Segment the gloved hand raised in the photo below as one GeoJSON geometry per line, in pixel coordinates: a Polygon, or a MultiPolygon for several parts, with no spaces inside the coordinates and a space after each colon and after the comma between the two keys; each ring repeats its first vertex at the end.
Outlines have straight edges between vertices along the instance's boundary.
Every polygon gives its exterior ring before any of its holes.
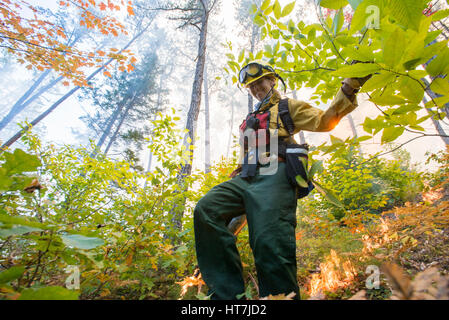
{"type": "MultiPolygon", "coordinates": [[[[362,78],[345,78],[342,82],[342,88],[343,92],[348,96],[351,96],[358,92],[361,87],[373,76],[371,74],[367,76],[362,78]]],[[[351,64],[351,65],[357,63],[364,63],[356,60],[353,60],[351,64]]],[[[370,62],[365,62],[368,63],[370,62]]]]}

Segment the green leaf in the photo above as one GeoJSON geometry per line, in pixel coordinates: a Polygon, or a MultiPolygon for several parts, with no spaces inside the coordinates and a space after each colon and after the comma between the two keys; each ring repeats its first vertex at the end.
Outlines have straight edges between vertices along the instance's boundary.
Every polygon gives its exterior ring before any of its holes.
{"type": "Polygon", "coordinates": [[[292,12],[295,6],[295,2],[297,1],[294,1],[286,5],[283,9],[281,13],[281,17],[285,17],[286,16],[292,12]]]}
{"type": "Polygon", "coordinates": [[[104,244],[104,240],[94,237],[88,237],[81,235],[75,234],[71,234],[69,235],[63,235],[62,238],[64,244],[68,246],[87,250],[95,248],[104,244]]]}
{"type": "Polygon", "coordinates": [[[411,70],[407,73],[412,77],[418,79],[420,79],[426,77],[428,75],[426,71],[424,70],[411,70]]]}
{"type": "Polygon", "coordinates": [[[432,21],[436,21],[441,20],[449,16],[449,9],[443,9],[445,10],[440,10],[435,13],[430,17],[432,17],[432,21]]]}
{"type": "MultiPolygon", "coordinates": [[[[411,129],[424,132],[427,130],[422,127],[418,125],[409,125],[410,129],[411,129]]],[[[429,115],[427,116],[425,117],[432,117],[429,115]]],[[[425,120],[427,120],[426,118],[425,120]]]]}
{"type": "Polygon", "coordinates": [[[333,144],[343,144],[344,142],[343,140],[335,136],[331,135],[330,134],[331,144],[335,145],[333,144]]]}
{"type": "Polygon", "coordinates": [[[2,166],[6,171],[8,175],[10,175],[25,172],[32,172],[36,170],[41,164],[40,160],[36,155],[32,155],[27,153],[20,149],[15,149],[13,153],[5,152],[4,154],[6,162],[2,166]]]}
{"type": "Polygon", "coordinates": [[[253,20],[255,24],[259,27],[261,27],[265,24],[265,20],[259,15],[256,15],[253,20]]]}
{"type": "Polygon", "coordinates": [[[308,188],[308,184],[304,179],[304,178],[299,175],[295,177],[298,184],[300,186],[304,188],[308,188]]]}
{"type": "Polygon", "coordinates": [[[342,27],[344,22],[344,18],[343,14],[342,9],[340,9],[335,16],[332,23],[332,31],[335,37],[339,31],[340,31],[342,27]]]}
{"type": "Polygon", "coordinates": [[[365,0],[359,4],[356,9],[353,16],[351,21],[351,25],[350,29],[352,33],[356,33],[357,31],[361,31],[369,25],[373,27],[381,27],[376,25],[379,21],[382,16],[383,10],[383,2],[379,2],[379,0],[365,0]],[[370,10],[375,8],[377,10],[370,10]]]}
{"type": "Polygon", "coordinates": [[[404,130],[405,130],[404,127],[388,127],[383,130],[382,138],[381,139],[382,143],[392,142],[393,141],[403,134],[404,130]]]}
{"type": "Polygon", "coordinates": [[[301,39],[306,38],[303,34],[299,33],[298,33],[294,35],[294,37],[296,40],[300,40],[301,39]]]}
{"type": "Polygon", "coordinates": [[[383,59],[385,64],[391,68],[395,68],[400,62],[404,52],[406,45],[406,41],[405,34],[400,28],[396,28],[392,34],[388,37],[383,46],[383,59]]]}
{"type": "Polygon", "coordinates": [[[348,0],[349,3],[353,10],[356,10],[358,6],[363,0],[348,0]]]}
{"type": "Polygon", "coordinates": [[[58,286],[47,286],[49,287],[37,288],[28,288],[23,290],[20,295],[19,300],[78,300],[79,292],[66,289],[66,288],[58,286]]]}
{"type": "Polygon", "coordinates": [[[321,161],[316,161],[312,164],[308,175],[310,179],[313,179],[313,176],[317,173],[322,173],[324,169],[323,166],[323,161],[319,160],[321,161]]]}
{"type": "Polygon", "coordinates": [[[280,48],[280,43],[281,42],[277,41],[273,48],[273,54],[278,53],[278,52],[280,48]]]}
{"type": "Polygon", "coordinates": [[[406,104],[404,105],[403,105],[393,111],[392,115],[395,115],[402,114],[410,112],[416,112],[422,109],[422,107],[416,104],[406,104]]]}
{"type": "MultiPolygon", "coordinates": [[[[342,54],[352,59],[352,60],[365,61],[372,61],[374,58],[374,54],[372,48],[371,48],[367,46],[358,46],[358,48],[353,47],[349,44],[344,44],[345,46],[342,51],[342,54]]],[[[339,42],[338,39],[337,42],[339,42]]]]}
{"type": "Polygon", "coordinates": [[[386,72],[382,71],[381,73],[373,75],[362,87],[360,91],[361,92],[370,92],[376,89],[382,88],[386,86],[391,84],[396,79],[396,75],[390,72],[386,72]]]}
{"type": "MultiPolygon", "coordinates": [[[[412,125],[417,123],[417,114],[414,112],[407,112],[409,113],[395,114],[391,114],[390,119],[392,123],[398,124],[404,126],[412,125]]],[[[389,113],[391,112],[391,109],[390,109],[386,111],[389,113]]]]}
{"type": "Polygon", "coordinates": [[[233,60],[235,60],[235,58],[234,54],[230,53],[226,53],[226,57],[227,55],[228,59],[233,60]]]}
{"type": "Polygon", "coordinates": [[[25,267],[21,266],[13,266],[15,267],[10,267],[10,268],[1,272],[0,273],[0,284],[4,284],[10,282],[19,278],[25,271],[25,267]]]}
{"type": "MultiPolygon", "coordinates": [[[[425,44],[424,39],[418,38],[413,41],[407,43],[404,54],[402,59],[404,68],[407,70],[414,70],[419,64],[423,63],[422,59],[426,61],[429,59],[423,59],[425,44]]],[[[416,38],[412,34],[411,38],[416,38]]]]}
{"type": "Polygon", "coordinates": [[[449,63],[448,65],[449,57],[449,48],[446,47],[427,65],[426,70],[431,76],[435,77],[439,75],[446,75],[449,71],[449,63]]]}
{"type": "Polygon", "coordinates": [[[435,78],[432,82],[430,86],[430,89],[436,93],[443,95],[448,95],[449,93],[449,82],[445,79],[439,78],[435,78]]]}
{"type": "Polygon", "coordinates": [[[375,119],[372,119],[368,117],[366,117],[363,124],[363,128],[367,133],[374,134],[378,132],[383,129],[384,125],[384,121],[383,119],[379,117],[375,119]],[[374,133],[372,132],[375,131],[374,133]]]}
{"type": "Polygon", "coordinates": [[[276,0],[273,7],[274,14],[276,18],[276,19],[280,19],[281,17],[281,7],[278,0],[276,0]]]}
{"type": "Polygon", "coordinates": [[[7,214],[1,214],[0,212],[0,223],[2,223],[8,225],[16,225],[27,226],[46,230],[51,229],[50,227],[45,224],[35,221],[34,218],[29,217],[17,216],[11,216],[7,214]]]}
{"type": "Polygon", "coordinates": [[[320,6],[325,8],[337,10],[347,5],[349,1],[345,0],[321,0],[319,4],[320,6]]]}
{"type": "Polygon", "coordinates": [[[420,0],[388,0],[388,8],[390,12],[390,15],[394,17],[397,21],[400,24],[407,28],[410,28],[418,32],[422,17],[423,17],[422,11],[426,8],[426,1],[420,0]]]}
{"type": "Polygon", "coordinates": [[[402,77],[399,88],[398,88],[404,97],[412,102],[419,103],[423,99],[424,95],[424,90],[422,86],[417,82],[419,81],[414,80],[409,77],[402,77]]]}
{"type": "Polygon", "coordinates": [[[295,34],[295,32],[298,32],[298,29],[297,31],[296,26],[294,22],[292,22],[294,21],[290,19],[288,23],[288,31],[289,29],[290,33],[295,34]]]}
{"type": "Polygon", "coordinates": [[[331,191],[326,189],[319,184],[319,183],[314,180],[312,180],[312,183],[319,192],[331,203],[343,209],[345,209],[343,205],[338,199],[331,191]]]}
{"type": "Polygon", "coordinates": [[[253,3],[254,4],[251,4],[249,11],[250,14],[253,14],[257,12],[257,5],[253,3]]]}
{"type": "Polygon", "coordinates": [[[404,68],[407,70],[412,70],[416,68],[421,62],[422,58],[416,58],[411,60],[410,60],[403,63],[404,68]]]}
{"type": "Polygon", "coordinates": [[[284,24],[281,22],[277,22],[277,25],[279,29],[284,31],[288,30],[288,27],[284,24]]]}
{"type": "Polygon", "coordinates": [[[10,189],[12,184],[13,184],[13,179],[10,178],[6,169],[1,167],[0,168],[0,191],[5,191],[10,189]]]}
{"type": "Polygon", "coordinates": [[[271,0],[264,0],[260,8],[263,11],[265,11],[269,6],[271,2],[271,0]]]}
{"type": "Polygon", "coordinates": [[[266,16],[270,15],[273,11],[274,5],[271,6],[269,6],[266,10],[265,9],[263,14],[266,16]]]}
{"type": "MultiPolygon", "coordinates": [[[[424,40],[425,44],[430,46],[429,44],[435,40],[442,32],[442,30],[434,30],[436,31],[431,31],[427,33],[426,37],[424,40]]],[[[440,45],[443,43],[441,42],[436,42],[431,45],[434,46],[440,45]]],[[[431,52],[434,53],[436,52],[430,48],[426,47],[426,49],[430,49],[431,52]]]]}
{"type": "Polygon", "coordinates": [[[243,59],[244,59],[245,49],[242,49],[239,55],[238,60],[239,63],[242,63],[243,59]]]}
{"type": "Polygon", "coordinates": [[[227,62],[228,64],[235,73],[237,73],[238,72],[240,68],[239,64],[233,61],[229,61],[227,62]]]}
{"type": "Polygon", "coordinates": [[[353,65],[345,66],[333,72],[333,75],[345,78],[358,77],[364,77],[374,73],[380,71],[380,67],[376,64],[370,63],[358,63],[353,65]]]}
{"type": "Polygon", "coordinates": [[[390,87],[388,87],[384,90],[378,90],[371,94],[371,98],[369,100],[372,102],[382,106],[386,106],[399,105],[407,103],[407,100],[402,97],[395,94],[395,90],[390,87]]]}
{"type": "Polygon", "coordinates": [[[11,236],[18,235],[22,235],[30,232],[43,231],[42,229],[27,226],[19,225],[13,225],[12,227],[6,228],[1,227],[0,230],[0,237],[5,238],[11,236]]]}
{"type": "Polygon", "coordinates": [[[358,137],[357,140],[358,143],[369,140],[373,138],[374,137],[366,135],[364,136],[358,137]]]}
{"type": "Polygon", "coordinates": [[[436,104],[441,108],[445,107],[446,104],[449,103],[449,95],[445,95],[441,97],[434,98],[433,101],[435,101],[436,104]]]}

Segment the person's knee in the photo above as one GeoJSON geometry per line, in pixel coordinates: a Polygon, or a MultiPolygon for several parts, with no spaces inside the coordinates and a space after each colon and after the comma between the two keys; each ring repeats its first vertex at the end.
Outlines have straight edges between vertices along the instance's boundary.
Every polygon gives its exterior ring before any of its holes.
{"type": "Polygon", "coordinates": [[[257,239],[253,245],[253,250],[255,258],[257,264],[263,266],[273,272],[276,272],[279,268],[283,269],[284,265],[288,265],[294,262],[296,258],[295,255],[296,247],[295,240],[290,238],[287,234],[283,234],[283,236],[278,238],[276,237],[262,236],[257,239]]]}
{"type": "Polygon", "coordinates": [[[195,206],[194,211],[194,221],[204,221],[208,214],[208,210],[210,210],[210,206],[211,206],[209,198],[207,194],[201,198],[197,203],[195,206]]]}

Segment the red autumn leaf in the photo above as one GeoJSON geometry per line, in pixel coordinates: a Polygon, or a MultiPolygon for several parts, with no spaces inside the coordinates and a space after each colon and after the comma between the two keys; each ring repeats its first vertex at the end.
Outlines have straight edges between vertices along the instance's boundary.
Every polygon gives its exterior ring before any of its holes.
{"type": "Polygon", "coordinates": [[[127,6],[127,11],[130,16],[133,16],[134,14],[134,12],[132,6],[127,5],[129,6],[127,6]]]}
{"type": "MultiPolygon", "coordinates": [[[[77,85],[87,85],[84,73],[80,68],[85,67],[100,67],[105,61],[99,58],[106,56],[106,52],[89,49],[82,50],[75,46],[65,45],[63,39],[67,39],[67,35],[62,27],[49,21],[32,5],[23,0],[2,0],[0,6],[0,32],[7,37],[0,40],[8,52],[15,55],[19,63],[23,63],[27,69],[36,69],[40,71],[52,69],[68,80],[66,83],[77,85]],[[23,11],[31,12],[31,17],[23,17],[23,11]]],[[[112,33],[116,36],[127,33],[124,26],[116,19],[107,15],[99,17],[92,13],[92,9],[103,10],[119,10],[126,7],[130,13],[132,9],[132,2],[121,0],[57,0],[56,2],[60,8],[75,6],[81,11],[79,25],[91,29],[95,29],[104,34],[112,33]],[[121,5],[116,5],[117,1],[121,5]]],[[[121,60],[124,54],[111,56],[112,59],[121,60]]],[[[112,52],[118,52],[115,48],[112,52]]],[[[126,54],[130,54],[127,50],[126,54]]]]}

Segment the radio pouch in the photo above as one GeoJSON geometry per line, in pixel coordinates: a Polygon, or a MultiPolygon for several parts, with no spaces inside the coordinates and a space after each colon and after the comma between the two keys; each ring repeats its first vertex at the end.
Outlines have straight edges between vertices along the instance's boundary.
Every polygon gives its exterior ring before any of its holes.
{"type": "Polygon", "coordinates": [[[306,196],[312,191],[314,187],[312,183],[308,179],[307,175],[308,161],[308,154],[309,146],[306,144],[287,144],[285,149],[286,171],[287,176],[288,180],[292,186],[297,188],[296,194],[298,199],[302,198],[306,196]],[[307,181],[308,187],[306,187],[299,185],[296,179],[297,176],[302,176],[303,181],[307,181]]]}

